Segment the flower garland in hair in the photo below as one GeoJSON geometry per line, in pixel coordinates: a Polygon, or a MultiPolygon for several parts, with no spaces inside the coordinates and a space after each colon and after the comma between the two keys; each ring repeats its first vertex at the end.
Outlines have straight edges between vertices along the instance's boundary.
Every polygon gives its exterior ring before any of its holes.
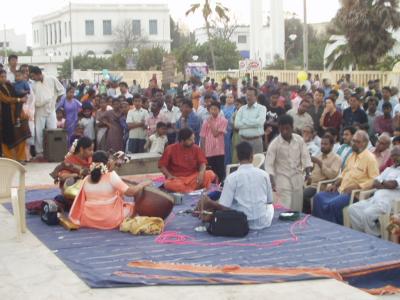
{"type": "Polygon", "coordinates": [[[75,139],[71,146],[69,151],[66,155],[65,158],[66,158],[74,154],[78,143],[78,139],[75,139]]]}
{"type": "Polygon", "coordinates": [[[103,175],[109,172],[108,168],[107,167],[104,163],[100,162],[93,162],[90,166],[90,172],[91,172],[96,169],[100,169],[102,175],[103,175]]]}

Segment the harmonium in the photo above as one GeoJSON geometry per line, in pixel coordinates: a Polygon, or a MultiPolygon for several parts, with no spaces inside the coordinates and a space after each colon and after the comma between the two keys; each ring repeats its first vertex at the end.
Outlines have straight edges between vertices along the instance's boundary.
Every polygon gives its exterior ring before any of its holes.
{"type": "Polygon", "coordinates": [[[116,168],[116,172],[121,176],[132,175],[146,174],[153,173],[159,173],[158,162],[162,155],[155,153],[139,153],[137,154],[128,154],[129,161],[121,165],[120,167],[116,168]]]}

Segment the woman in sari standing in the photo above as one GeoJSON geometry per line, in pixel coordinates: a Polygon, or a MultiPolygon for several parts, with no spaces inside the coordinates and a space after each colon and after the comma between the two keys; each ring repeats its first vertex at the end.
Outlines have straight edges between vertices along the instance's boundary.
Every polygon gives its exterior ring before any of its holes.
{"type": "Polygon", "coordinates": [[[19,98],[15,96],[15,92],[13,87],[7,80],[6,70],[0,70],[0,92],[1,114],[2,140],[2,152],[4,157],[18,161],[23,163],[26,159],[26,155],[25,151],[26,145],[26,140],[31,137],[31,134],[27,123],[25,127],[25,122],[23,122],[20,126],[16,126],[17,119],[20,119],[21,121],[26,121],[28,118],[25,113],[21,109],[19,116],[16,116],[16,108],[17,104],[22,104],[26,102],[27,98],[19,98]]]}
{"type": "Polygon", "coordinates": [[[128,186],[113,170],[114,166],[114,162],[109,159],[109,155],[103,151],[96,151],[93,156],[93,161],[90,167],[90,175],[86,177],[79,193],[73,203],[69,216],[70,220],[75,224],[84,227],[106,230],[118,228],[125,218],[132,216],[134,213],[134,203],[124,202],[123,196],[135,196],[141,192],[145,186],[151,185],[150,181],[144,182],[132,187],[128,186]]]}
{"type": "MultiPolygon", "coordinates": [[[[80,102],[74,97],[75,91],[75,87],[69,87],[66,91],[66,96],[63,96],[57,106],[56,111],[62,108],[65,113],[65,129],[67,130],[68,140],[70,144],[71,136],[73,135],[78,124],[78,114],[80,111],[82,106],[80,102]]],[[[69,148],[72,145],[68,144],[69,148]]]]}
{"type": "Polygon", "coordinates": [[[106,125],[108,127],[106,135],[106,152],[111,150],[114,152],[120,151],[124,151],[123,142],[123,129],[121,126],[120,120],[122,115],[121,104],[119,99],[113,99],[112,103],[113,109],[105,112],[103,116],[99,118],[99,121],[106,125]]]}
{"type": "Polygon", "coordinates": [[[35,145],[35,139],[34,135],[35,131],[35,124],[34,120],[35,110],[35,96],[32,89],[32,86],[29,80],[29,66],[26,64],[24,64],[20,66],[20,70],[24,77],[24,78],[28,83],[30,88],[30,92],[27,96],[27,101],[23,104],[23,109],[28,118],[28,123],[31,134],[30,138],[26,140],[25,152],[26,154],[26,161],[30,161],[32,158],[30,149],[35,145]]]}

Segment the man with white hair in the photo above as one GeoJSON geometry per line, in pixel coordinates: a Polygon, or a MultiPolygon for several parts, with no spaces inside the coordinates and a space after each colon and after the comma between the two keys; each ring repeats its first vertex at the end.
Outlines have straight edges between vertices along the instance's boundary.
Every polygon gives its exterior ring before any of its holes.
{"type": "Polygon", "coordinates": [[[357,202],[349,207],[349,214],[352,228],[359,231],[367,233],[372,235],[379,236],[380,234],[378,219],[381,214],[385,214],[391,211],[393,201],[400,198],[400,146],[395,146],[391,152],[391,157],[394,162],[393,166],[388,168],[373,181],[373,188],[377,189],[373,196],[367,200],[357,202]]]}
{"type": "Polygon", "coordinates": [[[369,140],[368,134],[364,131],[359,130],[354,135],[352,139],[352,148],[353,152],[347,161],[346,166],[342,173],[340,178],[332,185],[328,186],[326,192],[319,192],[314,198],[314,203],[312,213],[312,215],[331,222],[339,224],[343,224],[343,216],[342,212],[343,208],[349,204],[352,191],[356,189],[371,189],[374,180],[379,174],[378,164],[374,155],[367,148],[369,140]]]}
{"type": "Polygon", "coordinates": [[[375,155],[375,156],[378,163],[379,171],[382,172],[385,168],[387,165],[387,163],[390,158],[391,154],[390,152],[391,138],[387,133],[382,133],[379,137],[375,147],[370,151],[375,155]]]}

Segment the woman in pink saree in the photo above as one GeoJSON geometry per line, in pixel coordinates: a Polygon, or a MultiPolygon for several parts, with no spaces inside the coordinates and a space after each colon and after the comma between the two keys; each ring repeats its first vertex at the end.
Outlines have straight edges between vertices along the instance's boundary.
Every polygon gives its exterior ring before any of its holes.
{"type": "Polygon", "coordinates": [[[129,186],[113,171],[114,163],[109,160],[109,155],[103,151],[96,151],[93,156],[92,163],[90,167],[91,173],[84,180],[82,187],[71,208],[69,216],[70,220],[75,224],[81,227],[86,227],[106,230],[118,228],[125,218],[132,216],[134,213],[134,203],[124,202],[123,196],[134,196],[140,193],[144,187],[152,183],[150,182],[143,182],[133,187],[129,186]]]}

